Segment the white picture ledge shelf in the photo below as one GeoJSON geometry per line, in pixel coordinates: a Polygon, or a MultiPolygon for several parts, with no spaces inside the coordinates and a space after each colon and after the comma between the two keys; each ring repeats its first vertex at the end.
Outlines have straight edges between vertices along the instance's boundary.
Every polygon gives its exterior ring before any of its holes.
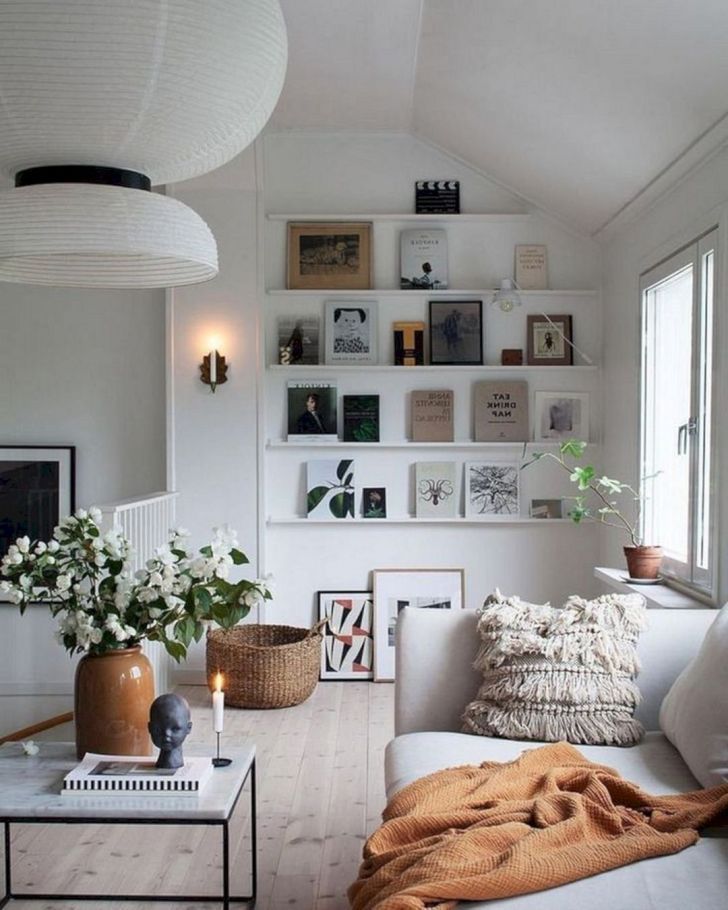
{"type": "Polygon", "coordinates": [[[648,607],[659,608],[693,609],[707,607],[706,603],[663,583],[651,585],[631,584],[625,581],[627,571],[606,567],[594,567],[594,577],[608,585],[621,593],[638,593],[644,596],[648,607]]]}
{"type": "MultiPolygon", "coordinates": [[[[295,289],[273,288],[267,290],[268,296],[289,297],[322,296],[345,298],[356,297],[369,297],[381,295],[409,298],[421,297],[436,298],[459,297],[491,297],[496,293],[496,288],[478,289],[432,289],[428,290],[379,287],[368,289],[338,290],[334,289],[295,289]]],[[[598,297],[599,291],[592,289],[546,289],[542,290],[519,290],[519,295],[525,299],[537,298],[598,297]]]]}
{"type": "Polygon", "coordinates": [[[411,524],[448,525],[489,527],[523,525],[537,525],[550,526],[554,525],[579,527],[569,519],[543,519],[523,517],[484,519],[475,519],[459,517],[443,519],[429,518],[416,518],[412,516],[394,517],[381,519],[366,519],[359,517],[351,519],[311,519],[299,516],[288,517],[268,517],[267,525],[287,525],[306,524],[311,527],[335,525],[340,526],[363,525],[375,527],[379,525],[392,524],[400,525],[411,524]]]}
{"type": "Polygon", "coordinates": [[[290,365],[270,364],[268,369],[275,371],[286,371],[292,373],[315,373],[320,372],[331,373],[356,371],[361,372],[396,372],[404,375],[416,371],[438,371],[442,372],[459,371],[475,373],[481,373],[485,372],[498,373],[539,372],[543,373],[560,372],[570,373],[575,372],[598,372],[599,365],[551,366],[522,365],[514,366],[496,365],[492,364],[468,366],[458,365],[434,365],[430,364],[413,366],[405,366],[390,364],[338,364],[334,365],[316,364],[296,364],[290,365]]]}
{"type": "Polygon", "coordinates": [[[496,223],[523,222],[531,220],[532,216],[528,213],[430,213],[426,214],[412,213],[346,213],[305,214],[301,213],[268,213],[266,217],[271,221],[320,222],[324,221],[345,222],[386,221],[434,222],[441,223],[463,222],[496,223]]]}
{"type": "MultiPolygon", "coordinates": [[[[525,445],[527,451],[542,449],[557,449],[561,443],[548,441],[542,442],[478,442],[471,440],[458,440],[447,442],[422,442],[406,440],[374,442],[350,442],[341,440],[322,442],[313,442],[309,440],[303,442],[280,439],[271,439],[266,443],[269,449],[309,449],[314,448],[351,449],[359,452],[377,448],[384,449],[481,449],[521,451],[525,445]]],[[[589,443],[590,447],[597,443],[589,443]]]]}

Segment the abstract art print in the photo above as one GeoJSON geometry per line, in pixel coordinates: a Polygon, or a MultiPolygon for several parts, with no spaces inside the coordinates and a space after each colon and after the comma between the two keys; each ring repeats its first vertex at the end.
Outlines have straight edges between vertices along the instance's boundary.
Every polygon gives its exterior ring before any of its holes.
{"type": "Polygon", "coordinates": [[[373,642],[373,600],[371,591],[318,591],[319,621],[327,620],[322,630],[323,639],[320,680],[371,680],[373,676],[374,647],[373,642]]]}
{"type": "Polygon", "coordinates": [[[536,441],[556,441],[570,439],[589,441],[589,393],[584,393],[535,391],[535,432],[534,437],[536,441]]]}
{"type": "Polygon", "coordinates": [[[519,494],[519,465],[497,462],[468,462],[465,466],[466,483],[465,502],[465,517],[488,520],[518,517],[520,511],[519,494]]]}
{"type": "Polygon", "coordinates": [[[401,611],[407,607],[425,609],[462,609],[464,605],[464,569],[425,569],[379,569],[373,570],[375,681],[393,681],[395,676],[395,648],[397,623],[401,611]]]}

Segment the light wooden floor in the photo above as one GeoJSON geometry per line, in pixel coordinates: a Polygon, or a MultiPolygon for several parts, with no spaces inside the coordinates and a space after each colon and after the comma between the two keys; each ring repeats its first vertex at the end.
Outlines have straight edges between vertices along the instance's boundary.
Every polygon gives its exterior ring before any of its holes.
{"type": "MultiPolygon", "coordinates": [[[[256,744],[258,759],[258,910],[343,910],[347,907],[346,888],[355,879],[365,838],[377,825],[384,805],[383,750],[393,733],[393,688],[392,684],[320,683],[314,695],[303,705],[274,711],[227,710],[224,742],[250,736],[256,744]]],[[[14,828],[15,887],[47,893],[69,890],[198,894],[219,891],[221,861],[218,830],[151,827],[126,828],[79,825],[62,827],[32,826],[14,828]]],[[[8,906],[14,910],[157,910],[166,905],[139,902],[15,901],[8,906]]],[[[193,707],[192,741],[213,744],[208,691],[202,687],[179,688],[193,707]]],[[[233,886],[243,890],[247,886],[246,819],[240,818],[236,858],[233,862],[233,886]]],[[[195,910],[217,906],[179,901],[165,906],[195,910]]]]}

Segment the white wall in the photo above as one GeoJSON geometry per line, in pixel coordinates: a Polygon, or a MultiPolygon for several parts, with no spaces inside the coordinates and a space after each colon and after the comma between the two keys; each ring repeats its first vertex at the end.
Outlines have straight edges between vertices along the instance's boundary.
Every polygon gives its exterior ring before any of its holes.
{"type": "MultiPolygon", "coordinates": [[[[111,501],[162,489],[165,483],[165,329],[164,292],[158,291],[65,290],[6,284],[0,285],[0,442],[6,444],[75,444],[77,463],[76,499],[79,506],[111,501]]],[[[13,606],[0,603],[0,694],[38,691],[70,693],[73,665],[51,636],[54,626],[46,609],[35,605],[21,618],[13,606]]],[[[0,727],[2,731],[2,703],[0,699],[0,727]]]]}
{"type": "MultiPolygon", "coordinates": [[[[717,285],[718,319],[716,423],[719,456],[718,481],[714,493],[718,514],[719,540],[725,540],[728,526],[728,423],[723,418],[727,407],[728,363],[723,355],[728,343],[728,319],[726,315],[728,284],[726,225],[728,212],[728,151],[723,150],[686,178],[631,224],[624,227],[606,244],[604,268],[604,384],[609,393],[605,400],[604,449],[603,467],[608,475],[637,482],[639,472],[639,275],[713,226],[719,225],[719,271],[717,285]]],[[[618,534],[603,534],[602,562],[606,565],[623,565],[620,548],[624,542],[618,534]]],[[[719,571],[719,604],[728,598],[728,560],[723,559],[719,571]]]]}
{"type": "MultiPolygon", "coordinates": [[[[238,531],[240,545],[252,564],[245,569],[248,578],[258,573],[257,464],[257,198],[255,149],[251,147],[222,169],[172,188],[172,194],[196,210],[208,222],[218,242],[220,272],[217,278],[204,284],[175,289],[170,294],[170,326],[172,347],[170,408],[169,413],[171,467],[170,488],[178,489],[177,522],[191,531],[195,548],[208,542],[212,527],[227,524],[238,531]],[[218,387],[214,395],[200,380],[199,364],[215,338],[229,365],[227,383],[218,387]]],[[[203,681],[205,642],[191,648],[187,662],[173,673],[174,680],[203,681]]]]}
{"type": "MultiPolygon", "coordinates": [[[[598,553],[598,528],[578,529],[569,524],[544,527],[481,525],[444,526],[406,525],[320,527],[310,524],[266,526],[265,566],[277,579],[277,597],[267,612],[269,621],[309,625],[313,619],[315,591],[368,588],[373,567],[462,566],[466,569],[466,606],[475,608],[495,586],[530,598],[558,600],[574,592],[588,593],[596,588],[591,573],[598,553]]],[[[527,212],[524,201],[426,144],[408,135],[332,134],[289,132],[265,136],[265,212],[299,214],[405,213],[414,211],[414,179],[426,177],[460,178],[462,212],[527,212]]],[[[576,235],[536,212],[528,222],[445,224],[450,244],[451,287],[494,288],[500,278],[512,275],[515,243],[546,243],[552,288],[599,288],[601,253],[594,241],[576,235]]],[[[338,392],[379,391],[382,396],[382,420],[394,436],[405,437],[405,404],[408,388],[456,388],[456,419],[468,436],[470,386],[478,374],[403,374],[337,375],[338,392]]],[[[277,449],[263,449],[266,472],[266,515],[303,513],[304,462],[311,457],[336,457],[336,453],[277,449]]],[[[453,451],[426,453],[413,447],[412,452],[356,451],[359,484],[389,486],[388,495],[406,507],[409,464],[419,460],[464,460],[479,454],[453,451]]],[[[531,304],[552,313],[574,312],[576,339],[600,361],[600,298],[542,299],[531,304]]],[[[486,349],[492,363],[503,346],[526,347],[525,307],[509,316],[484,306],[486,349]]],[[[397,287],[398,231],[412,223],[375,225],[375,287],[397,287]]],[[[323,295],[263,298],[268,363],[275,362],[275,316],[301,306],[318,311],[324,297],[346,297],[345,292],[323,295]]],[[[285,288],[285,221],[266,222],[265,264],[267,288],[285,288]]],[[[267,394],[265,438],[280,439],[285,413],[285,373],[262,371],[267,394]]],[[[390,298],[382,291],[370,295],[380,303],[380,343],[388,345],[392,318],[424,318],[425,300],[390,298]]],[[[559,373],[550,378],[529,376],[531,389],[590,390],[593,399],[595,436],[599,437],[599,374],[590,374],[576,389],[568,386],[577,380],[559,373]]],[[[524,501],[531,496],[566,495],[569,486],[538,491],[534,473],[524,478],[524,501]]]]}

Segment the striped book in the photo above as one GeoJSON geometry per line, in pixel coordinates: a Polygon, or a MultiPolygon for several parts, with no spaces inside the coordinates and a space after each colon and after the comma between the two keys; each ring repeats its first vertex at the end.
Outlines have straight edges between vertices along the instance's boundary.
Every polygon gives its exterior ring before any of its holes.
{"type": "Polygon", "coordinates": [[[157,795],[197,795],[203,788],[213,771],[210,757],[187,759],[183,767],[172,770],[155,768],[155,757],[115,756],[87,753],[79,764],[64,777],[61,796],[74,796],[86,794],[103,795],[118,795],[147,792],[157,795]]]}

